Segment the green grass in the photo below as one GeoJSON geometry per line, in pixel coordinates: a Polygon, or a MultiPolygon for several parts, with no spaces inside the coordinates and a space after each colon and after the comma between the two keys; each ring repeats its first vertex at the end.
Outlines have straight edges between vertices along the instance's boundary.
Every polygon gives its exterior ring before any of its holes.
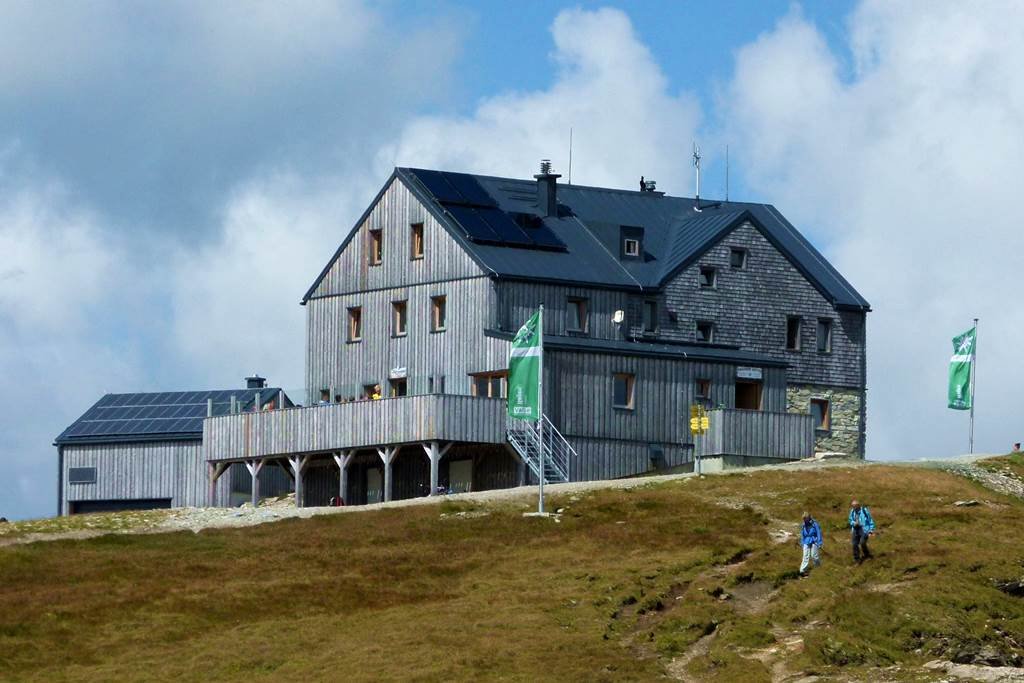
{"type": "Polygon", "coordinates": [[[965,656],[985,645],[1010,656],[1024,640],[1024,600],[1001,593],[992,582],[1024,574],[1024,555],[1016,534],[1024,522],[1024,504],[937,470],[877,466],[794,472],[771,471],[668,482],[630,490],[605,490],[551,500],[551,507],[565,507],[561,521],[521,517],[533,501],[487,507],[487,516],[463,515],[482,506],[454,503],[283,521],[245,529],[149,535],[113,535],[81,541],[57,541],[0,548],[0,681],[189,680],[303,681],[450,680],[573,681],[652,680],[663,676],[674,658],[692,655],[685,669],[698,680],[770,680],[769,665],[755,658],[775,648],[788,672],[871,679],[873,667],[918,665],[931,659],[965,656]],[[806,579],[795,579],[800,553],[796,540],[776,545],[767,532],[784,528],[795,532],[804,508],[821,521],[826,541],[822,566],[806,579]],[[853,566],[844,519],[852,495],[870,505],[881,532],[872,540],[876,559],[853,566]],[[951,502],[970,497],[988,504],[956,509],[951,502]],[[796,638],[803,648],[785,649],[796,638]]]}

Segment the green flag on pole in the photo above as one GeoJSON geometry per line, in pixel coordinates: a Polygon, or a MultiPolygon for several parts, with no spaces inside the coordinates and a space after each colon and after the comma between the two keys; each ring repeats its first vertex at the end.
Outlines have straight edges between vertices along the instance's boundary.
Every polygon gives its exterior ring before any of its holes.
{"type": "Polygon", "coordinates": [[[976,328],[975,327],[952,339],[954,353],[951,359],[949,374],[948,407],[957,410],[968,410],[972,408],[971,379],[972,368],[975,352],[976,328]]]}
{"type": "Polygon", "coordinates": [[[521,327],[512,342],[508,364],[508,413],[511,418],[527,420],[538,420],[540,416],[540,371],[543,349],[540,321],[541,312],[539,310],[521,327]]]}

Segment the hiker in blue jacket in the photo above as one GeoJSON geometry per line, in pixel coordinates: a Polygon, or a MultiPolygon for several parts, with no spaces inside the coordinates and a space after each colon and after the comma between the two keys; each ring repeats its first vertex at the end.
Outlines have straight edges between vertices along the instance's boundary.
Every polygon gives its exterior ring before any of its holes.
{"type": "Polygon", "coordinates": [[[803,551],[802,560],[799,572],[801,576],[807,576],[809,566],[812,560],[816,567],[820,566],[821,562],[820,557],[820,549],[823,544],[823,539],[819,525],[811,516],[808,511],[803,514],[803,523],[801,529],[801,543],[803,551]]]}
{"type": "Polygon", "coordinates": [[[860,504],[857,500],[852,500],[849,514],[848,523],[851,530],[851,537],[853,558],[856,563],[860,563],[864,559],[873,557],[867,545],[868,539],[875,531],[875,524],[868,508],[860,504]]]}

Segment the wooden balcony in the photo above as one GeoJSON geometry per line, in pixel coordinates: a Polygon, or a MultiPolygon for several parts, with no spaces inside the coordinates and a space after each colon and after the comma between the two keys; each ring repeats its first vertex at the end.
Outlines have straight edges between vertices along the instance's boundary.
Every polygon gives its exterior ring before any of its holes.
{"type": "Polygon", "coordinates": [[[790,460],[806,458],[813,455],[815,446],[814,418],[810,414],[787,413],[732,409],[714,409],[709,411],[710,427],[708,433],[696,439],[696,452],[703,458],[727,457],[790,460]]]}
{"type": "Polygon", "coordinates": [[[207,461],[231,461],[391,446],[428,442],[505,443],[506,400],[459,395],[440,395],[434,394],[345,403],[338,403],[227,415],[205,419],[203,426],[203,447],[207,461]]]}

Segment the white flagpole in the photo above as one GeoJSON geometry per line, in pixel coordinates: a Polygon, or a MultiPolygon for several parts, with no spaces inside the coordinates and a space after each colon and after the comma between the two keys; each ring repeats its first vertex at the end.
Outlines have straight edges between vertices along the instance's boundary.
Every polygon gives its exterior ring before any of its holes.
{"type": "Polygon", "coordinates": [[[969,453],[973,454],[974,434],[974,409],[976,372],[977,374],[976,361],[977,334],[978,318],[974,318],[974,333],[972,347],[972,354],[970,367],[971,377],[971,385],[970,389],[971,397],[970,417],[969,438],[969,453]]]}
{"type": "Polygon", "coordinates": [[[538,414],[539,458],[539,489],[538,512],[544,514],[544,486],[545,472],[543,414],[543,372],[544,368],[543,329],[544,307],[542,303],[539,308],[538,324],[539,346],[540,351],[538,375],[538,414]]]}

